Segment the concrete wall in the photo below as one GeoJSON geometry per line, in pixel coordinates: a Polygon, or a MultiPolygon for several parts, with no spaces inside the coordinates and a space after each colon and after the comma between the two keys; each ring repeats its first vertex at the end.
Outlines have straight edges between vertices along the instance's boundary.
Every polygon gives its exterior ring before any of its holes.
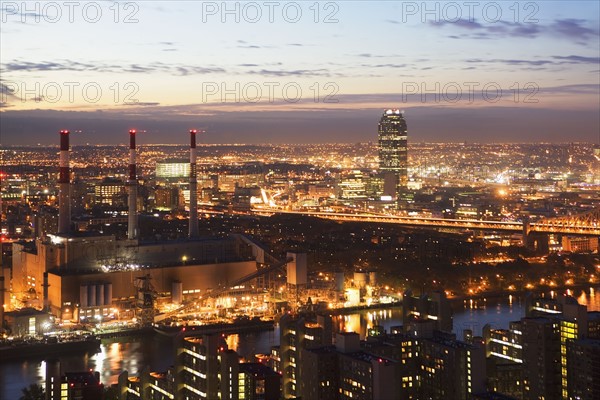
{"type": "MultiPolygon", "coordinates": [[[[45,241],[37,240],[35,246],[13,243],[12,275],[10,285],[13,294],[20,298],[24,297],[28,289],[35,289],[40,299],[42,296],[43,272],[60,270],[50,277],[50,301],[54,312],[65,302],[79,303],[79,285],[90,283],[113,283],[114,297],[128,297],[134,294],[135,277],[142,276],[142,272],[120,272],[107,274],[99,272],[101,265],[115,266],[125,264],[138,264],[151,268],[142,270],[151,274],[153,284],[159,292],[170,292],[172,281],[178,279],[184,282],[183,290],[205,290],[236,279],[255,271],[256,265],[254,261],[239,262],[252,259],[252,250],[248,244],[235,239],[203,239],[195,241],[171,241],[142,244],[129,240],[115,240],[114,236],[89,236],[77,237],[52,235],[45,241]]],[[[5,282],[8,289],[10,282],[5,282]]]]}
{"type": "Polygon", "coordinates": [[[256,261],[250,261],[197,265],[191,265],[145,269],[133,271],[71,275],[62,276],[57,273],[49,273],[49,300],[54,311],[67,301],[77,305],[80,301],[80,285],[103,283],[112,283],[113,298],[126,298],[135,295],[135,282],[137,277],[141,277],[147,274],[151,275],[151,283],[157,292],[171,292],[173,281],[182,281],[182,291],[201,289],[201,294],[209,288],[216,288],[256,271],[256,261]]]}

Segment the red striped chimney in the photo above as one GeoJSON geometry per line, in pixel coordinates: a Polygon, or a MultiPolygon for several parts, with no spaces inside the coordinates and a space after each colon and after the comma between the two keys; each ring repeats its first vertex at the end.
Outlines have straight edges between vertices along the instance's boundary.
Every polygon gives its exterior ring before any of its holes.
{"type": "Polygon", "coordinates": [[[64,234],[69,233],[71,228],[70,201],[70,168],[69,151],[70,147],[69,140],[69,136],[70,132],[67,130],[60,130],[60,148],[59,171],[59,212],[58,233],[64,234]]]}
{"type": "Polygon", "coordinates": [[[129,178],[127,182],[128,190],[128,239],[138,239],[139,230],[138,226],[137,203],[137,188],[138,182],[137,182],[136,159],[136,130],[134,129],[129,130],[130,145],[129,149],[129,178]]]}
{"type": "Polygon", "coordinates": [[[189,231],[188,235],[191,239],[199,236],[198,223],[197,196],[197,170],[196,161],[197,157],[196,152],[196,135],[198,131],[194,129],[189,130],[190,136],[190,163],[189,184],[190,196],[189,231]]]}
{"type": "Polygon", "coordinates": [[[137,178],[136,169],[136,130],[129,130],[130,143],[129,172],[129,180],[134,182],[137,178]]]}

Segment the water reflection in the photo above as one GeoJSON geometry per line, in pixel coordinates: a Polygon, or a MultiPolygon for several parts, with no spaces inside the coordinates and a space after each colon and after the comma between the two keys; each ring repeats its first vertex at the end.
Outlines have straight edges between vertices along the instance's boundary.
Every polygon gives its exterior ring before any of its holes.
{"type": "Polygon", "coordinates": [[[279,333],[278,328],[272,331],[268,331],[239,334],[232,334],[227,336],[226,340],[229,348],[236,351],[242,357],[249,361],[253,361],[254,355],[257,354],[270,354],[272,346],[279,345],[279,333]]]}
{"type": "Polygon", "coordinates": [[[368,330],[376,326],[382,326],[388,331],[394,326],[400,325],[402,312],[399,308],[389,308],[391,309],[374,310],[370,311],[364,310],[348,315],[339,315],[333,317],[333,325],[337,332],[354,332],[359,333],[360,338],[363,340],[366,338],[368,330]]]}
{"type": "MultiPolygon", "coordinates": [[[[62,371],[83,371],[91,368],[100,372],[104,384],[116,383],[119,374],[125,370],[132,374],[137,374],[141,368],[148,366],[151,370],[166,371],[173,363],[175,353],[172,339],[158,335],[149,337],[137,338],[126,338],[105,342],[98,354],[60,357],[62,371]]],[[[454,331],[460,339],[463,329],[472,329],[474,335],[480,335],[482,327],[488,323],[498,328],[508,328],[509,322],[520,319],[524,314],[524,301],[522,297],[510,295],[500,299],[491,299],[454,303],[454,331]]],[[[0,364],[0,399],[18,399],[22,388],[32,383],[43,383],[45,376],[46,363],[39,361],[25,361],[0,364]]],[[[389,332],[392,326],[402,325],[402,312],[400,308],[361,311],[348,315],[334,316],[333,327],[339,332],[357,331],[363,340],[366,336],[369,328],[380,325],[389,332]]],[[[270,353],[271,347],[279,344],[279,333],[277,329],[273,331],[231,335],[227,337],[228,346],[250,361],[253,355],[259,353],[270,353]]],[[[588,305],[588,311],[600,311],[600,297],[595,294],[596,289],[572,290],[572,295],[582,304],[588,305]]],[[[549,295],[554,299],[559,293],[552,291],[549,295]]]]}
{"type": "Polygon", "coordinates": [[[463,330],[468,329],[472,331],[474,335],[481,335],[483,326],[487,324],[500,328],[507,328],[510,321],[517,320],[521,318],[524,314],[524,306],[521,298],[510,295],[505,298],[485,302],[481,300],[473,302],[473,306],[462,308],[464,309],[453,307],[454,314],[453,329],[458,338],[462,338],[463,330]]]}

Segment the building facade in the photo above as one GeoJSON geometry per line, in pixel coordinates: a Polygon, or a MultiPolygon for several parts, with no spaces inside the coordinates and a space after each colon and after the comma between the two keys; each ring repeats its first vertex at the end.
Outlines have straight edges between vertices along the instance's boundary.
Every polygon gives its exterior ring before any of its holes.
{"type": "Polygon", "coordinates": [[[403,190],[407,186],[408,178],[408,174],[407,170],[408,162],[407,131],[407,124],[400,110],[394,109],[389,109],[384,112],[378,125],[379,165],[379,169],[384,179],[384,190],[383,196],[390,196],[395,199],[399,197],[403,190]]]}

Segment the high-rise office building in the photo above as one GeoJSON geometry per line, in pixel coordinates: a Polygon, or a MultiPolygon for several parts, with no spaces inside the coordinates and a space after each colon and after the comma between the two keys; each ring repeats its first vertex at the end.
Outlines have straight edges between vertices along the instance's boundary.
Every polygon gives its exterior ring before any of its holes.
{"type": "Polygon", "coordinates": [[[403,188],[405,188],[408,182],[407,169],[408,160],[407,153],[407,125],[403,115],[398,109],[388,109],[384,113],[379,122],[378,127],[379,161],[379,169],[384,178],[384,191],[383,196],[387,197],[398,198],[403,188]]]}
{"type": "Polygon", "coordinates": [[[224,338],[220,335],[203,335],[203,336],[184,337],[178,349],[177,370],[179,380],[177,384],[180,397],[186,399],[201,399],[233,398],[233,393],[237,394],[239,390],[237,386],[238,370],[238,357],[236,353],[228,350],[224,338]]]}
{"type": "Polygon", "coordinates": [[[433,337],[421,340],[419,347],[419,352],[421,368],[421,387],[420,398],[429,399],[469,399],[473,393],[482,393],[485,389],[485,347],[466,343],[456,340],[455,334],[435,331],[433,337]]]}
{"type": "Polygon", "coordinates": [[[585,338],[577,340],[571,340],[567,342],[567,374],[568,378],[567,387],[567,393],[563,398],[588,400],[600,398],[600,340],[585,338]]]}
{"type": "Polygon", "coordinates": [[[182,180],[185,178],[189,177],[190,169],[190,165],[189,160],[185,159],[168,159],[166,160],[157,162],[155,171],[157,181],[164,181],[173,180],[175,181],[179,179],[182,180]]]}
{"type": "Polygon", "coordinates": [[[308,349],[331,344],[332,340],[332,321],[330,316],[319,315],[315,316],[303,315],[299,316],[285,315],[280,320],[280,346],[274,350],[278,359],[278,366],[276,370],[282,374],[282,391],[285,398],[301,396],[302,368],[302,349],[308,349]]]}
{"type": "Polygon", "coordinates": [[[106,177],[100,182],[95,185],[94,189],[95,199],[95,204],[103,206],[125,206],[127,200],[126,196],[125,185],[123,181],[119,179],[110,177],[106,177]]]}
{"type": "MultiPolygon", "coordinates": [[[[131,376],[125,371],[119,375],[117,390],[120,395],[119,399],[136,400],[200,400],[204,399],[255,400],[279,400],[281,396],[281,375],[263,364],[241,362],[238,353],[228,348],[223,335],[219,334],[194,335],[179,337],[175,365],[165,372],[153,372],[145,368],[135,376],[131,376]]],[[[49,372],[55,370],[57,366],[49,364],[49,372]]]]}
{"type": "Polygon", "coordinates": [[[104,387],[100,379],[100,373],[91,370],[82,372],[67,372],[61,375],[60,361],[51,359],[46,363],[46,383],[45,388],[46,394],[45,398],[51,400],[88,400],[99,399],[103,397],[104,387]]]}
{"type": "Polygon", "coordinates": [[[231,393],[230,399],[259,400],[279,400],[281,397],[281,376],[270,368],[260,363],[240,363],[238,375],[238,394],[231,393]]]}
{"type": "Polygon", "coordinates": [[[522,329],[520,321],[511,321],[509,329],[492,329],[487,323],[483,328],[483,337],[486,348],[486,355],[489,359],[488,367],[489,367],[488,373],[489,387],[493,391],[519,399],[523,399],[523,350],[522,329]]]}
{"type": "Polygon", "coordinates": [[[554,319],[543,317],[523,318],[522,323],[524,390],[524,399],[530,400],[539,399],[561,399],[561,364],[559,323],[554,319]]]}

